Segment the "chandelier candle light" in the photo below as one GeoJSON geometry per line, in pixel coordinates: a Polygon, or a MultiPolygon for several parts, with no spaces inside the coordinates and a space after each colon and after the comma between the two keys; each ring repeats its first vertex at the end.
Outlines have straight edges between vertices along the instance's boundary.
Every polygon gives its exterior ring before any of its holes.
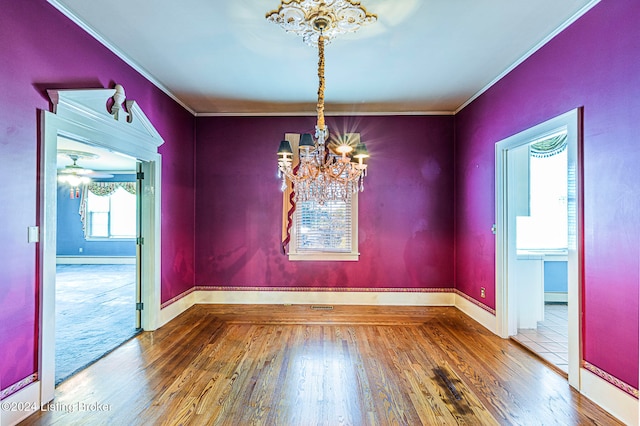
{"type": "Polygon", "coordinates": [[[324,92],[325,88],[324,67],[324,45],[337,35],[355,31],[363,25],[375,21],[378,17],[367,12],[359,3],[348,0],[283,0],[279,9],[268,13],[266,17],[269,21],[279,24],[288,32],[292,32],[302,37],[305,43],[318,47],[318,72],[319,82],[317,108],[317,123],[315,129],[315,141],[310,133],[302,134],[299,145],[299,163],[295,165],[291,144],[287,141],[282,141],[278,150],[278,172],[283,181],[282,190],[286,189],[288,180],[292,185],[295,201],[315,201],[321,204],[330,200],[348,200],[359,190],[363,192],[367,166],[363,161],[370,156],[365,145],[343,137],[328,143],[329,131],[324,119],[324,92]]]}

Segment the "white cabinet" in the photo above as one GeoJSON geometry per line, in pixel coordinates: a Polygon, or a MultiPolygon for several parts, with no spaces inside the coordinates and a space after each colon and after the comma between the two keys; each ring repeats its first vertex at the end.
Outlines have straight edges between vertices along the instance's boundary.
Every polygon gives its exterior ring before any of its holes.
{"type": "Polygon", "coordinates": [[[538,321],[544,321],[544,254],[540,253],[530,252],[518,251],[517,260],[514,264],[517,270],[515,275],[516,279],[516,285],[518,309],[518,329],[536,329],[538,321]]]}

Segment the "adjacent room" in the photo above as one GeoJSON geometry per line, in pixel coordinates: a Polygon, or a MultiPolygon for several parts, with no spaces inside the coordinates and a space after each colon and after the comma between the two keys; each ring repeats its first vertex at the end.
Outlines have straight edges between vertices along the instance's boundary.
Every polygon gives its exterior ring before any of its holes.
{"type": "Polygon", "coordinates": [[[639,425],[640,203],[636,172],[640,159],[640,25],[640,3],[634,0],[452,2],[408,0],[266,0],[163,2],[31,0],[3,2],[0,17],[0,178],[0,259],[0,396],[2,425],[91,424],[406,424],[574,424],[639,425]]]}
{"type": "Polygon", "coordinates": [[[136,161],[129,157],[59,136],[57,143],[57,210],[55,296],[55,337],[56,385],[111,351],[136,334],[141,329],[135,305],[139,299],[137,261],[137,202],[136,161]]]}

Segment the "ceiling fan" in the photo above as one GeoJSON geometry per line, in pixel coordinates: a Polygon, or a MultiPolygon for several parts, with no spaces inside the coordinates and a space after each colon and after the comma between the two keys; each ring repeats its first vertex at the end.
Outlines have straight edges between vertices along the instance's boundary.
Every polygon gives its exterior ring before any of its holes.
{"type": "Polygon", "coordinates": [[[114,176],[111,174],[98,172],[78,165],[77,163],[79,159],[96,159],[100,156],[96,154],[81,151],[69,150],[58,150],[58,155],[63,155],[68,157],[72,162],[72,164],[58,170],[58,179],[60,182],[67,183],[70,187],[70,197],[73,198],[79,197],[80,189],[80,185],[87,184],[93,179],[100,178],[110,178],[114,176]]]}

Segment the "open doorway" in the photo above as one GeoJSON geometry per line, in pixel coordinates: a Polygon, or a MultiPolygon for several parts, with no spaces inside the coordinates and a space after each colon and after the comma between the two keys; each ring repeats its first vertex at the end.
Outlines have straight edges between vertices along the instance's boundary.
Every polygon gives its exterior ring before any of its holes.
{"type": "Polygon", "coordinates": [[[540,353],[567,375],[570,384],[579,389],[580,347],[579,314],[580,310],[581,214],[579,143],[580,139],[581,111],[576,109],[496,143],[496,299],[497,329],[502,337],[520,336],[523,343],[535,352],[540,353]]]}
{"type": "Polygon", "coordinates": [[[507,185],[517,187],[509,203],[509,215],[515,215],[515,228],[510,228],[508,232],[515,231],[515,260],[509,262],[509,278],[515,285],[518,297],[516,303],[517,333],[510,337],[535,353],[564,374],[568,374],[568,278],[567,273],[568,227],[569,215],[567,202],[569,179],[567,159],[567,132],[564,128],[557,133],[543,136],[508,152],[508,167],[513,168],[513,173],[509,173],[507,185]]]}
{"type": "Polygon", "coordinates": [[[139,265],[137,253],[139,191],[136,172],[137,160],[129,156],[59,136],[57,146],[57,165],[58,169],[55,322],[55,367],[56,385],[97,360],[140,332],[140,320],[136,310],[140,301],[140,283],[137,272],[139,265]]]}
{"type": "Polygon", "coordinates": [[[41,405],[51,401],[55,397],[56,371],[55,363],[56,299],[57,218],[58,174],[57,164],[58,142],[60,137],[83,143],[112,152],[118,152],[140,161],[138,171],[143,179],[138,179],[139,205],[137,211],[140,219],[139,240],[137,248],[137,276],[141,285],[140,314],[140,324],[143,330],[155,330],[160,324],[160,251],[161,157],[157,148],[164,142],[149,120],[134,101],[126,99],[123,87],[117,85],[112,89],[48,90],[54,112],[42,111],[40,163],[40,197],[39,225],[41,229],[39,249],[40,292],[39,390],[39,400],[34,402],[41,405]]]}

